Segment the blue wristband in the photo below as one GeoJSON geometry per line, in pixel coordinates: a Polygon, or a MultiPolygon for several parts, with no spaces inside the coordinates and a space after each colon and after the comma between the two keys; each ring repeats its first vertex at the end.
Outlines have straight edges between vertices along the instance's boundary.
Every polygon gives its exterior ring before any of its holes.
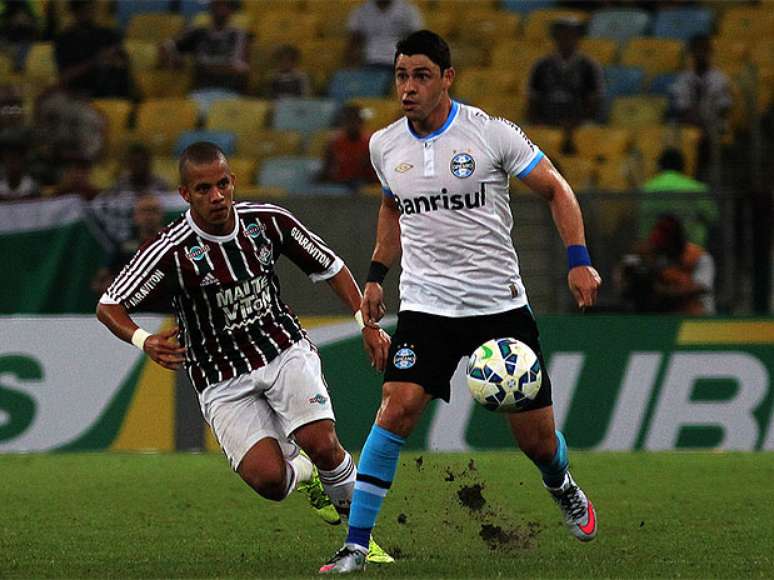
{"type": "Polygon", "coordinates": [[[591,261],[590,256],[585,245],[571,245],[567,247],[568,271],[578,266],[591,266],[591,261]]]}

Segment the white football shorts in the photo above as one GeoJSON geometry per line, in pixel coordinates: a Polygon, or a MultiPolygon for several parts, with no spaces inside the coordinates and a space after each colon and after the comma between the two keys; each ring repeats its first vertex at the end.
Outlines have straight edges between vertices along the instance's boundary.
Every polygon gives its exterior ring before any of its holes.
{"type": "Polygon", "coordinates": [[[315,348],[306,340],[302,340],[281,353],[267,365],[251,372],[210,386],[200,393],[199,400],[203,416],[212,429],[231,466],[235,471],[248,451],[261,439],[268,437],[278,440],[285,456],[294,456],[296,447],[288,438],[295,430],[304,425],[318,420],[327,419],[335,420],[331,401],[322,373],[320,359],[315,348]]]}

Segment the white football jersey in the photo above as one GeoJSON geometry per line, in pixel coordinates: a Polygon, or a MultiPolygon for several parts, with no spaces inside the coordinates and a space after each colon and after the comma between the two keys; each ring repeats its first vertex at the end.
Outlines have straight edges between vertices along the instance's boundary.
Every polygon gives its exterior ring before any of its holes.
{"type": "Polygon", "coordinates": [[[509,201],[509,176],[526,177],[544,156],[518,126],[507,120],[491,117],[480,109],[452,101],[452,108],[444,125],[430,135],[419,137],[414,133],[405,117],[375,133],[370,140],[371,160],[386,195],[394,198],[399,208],[402,251],[400,289],[401,309],[452,317],[494,314],[527,305],[527,295],[519,273],[518,259],[510,234],[513,222],[509,201]]]}

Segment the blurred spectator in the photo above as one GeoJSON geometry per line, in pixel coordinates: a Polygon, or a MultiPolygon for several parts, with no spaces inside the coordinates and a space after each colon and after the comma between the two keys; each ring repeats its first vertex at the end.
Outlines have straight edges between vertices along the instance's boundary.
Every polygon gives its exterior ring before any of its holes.
{"type": "Polygon", "coordinates": [[[5,131],[9,129],[18,129],[24,127],[26,120],[25,108],[20,87],[10,84],[5,85],[0,85],[0,131],[5,131]]]}
{"type": "Polygon", "coordinates": [[[603,72],[599,64],[592,58],[578,51],[578,47],[582,34],[582,24],[573,19],[566,18],[553,21],[551,32],[556,45],[556,51],[538,61],[532,69],[528,83],[529,99],[529,107],[528,116],[531,123],[558,126],[568,129],[573,128],[582,123],[599,120],[604,94],[603,72]]]}
{"type": "Polygon", "coordinates": [[[349,45],[346,54],[354,60],[346,64],[349,66],[364,65],[388,69],[392,72],[395,47],[398,40],[423,27],[423,20],[421,14],[417,8],[405,0],[368,0],[349,14],[347,28],[350,34],[349,45]]]}
{"type": "Polygon", "coordinates": [[[39,34],[38,19],[33,3],[28,0],[2,0],[0,4],[0,49],[9,52],[12,56],[16,70],[22,70],[29,46],[37,39],[39,34]]]}
{"type": "Polygon", "coordinates": [[[621,287],[622,297],[636,312],[649,313],[673,313],[687,315],[706,315],[715,313],[714,294],[715,264],[712,256],[702,247],[687,241],[681,220],[673,215],[662,214],[652,228],[647,239],[640,243],[636,253],[624,256],[617,276],[621,287]]]}
{"type": "Polygon", "coordinates": [[[112,189],[115,193],[128,192],[137,194],[158,193],[166,193],[174,190],[165,180],[153,173],[153,157],[148,147],[140,143],[135,143],[129,146],[127,154],[127,169],[120,174],[112,189]]]}
{"type": "Polygon", "coordinates": [[[690,177],[684,173],[684,161],[682,153],[678,149],[669,148],[664,150],[659,160],[659,172],[643,185],[643,191],[651,193],[673,193],[678,195],[670,197],[659,196],[649,197],[645,196],[642,200],[640,211],[640,236],[644,237],[652,229],[659,215],[669,212],[678,215],[683,221],[688,241],[705,247],[708,242],[708,231],[717,222],[719,215],[717,204],[709,194],[707,185],[690,177]],[[691,193],[704,195],[690,196],[691,193]]]}
{"type": "Polygon", "coordinates": [[[289,97],[301,97],[308,96],[311,91],[311,85],[309,77],[305,71],[299,69],[300,53],[296,47],[291,45],[281,45],[274,54],[275,69],[270,79],[269,86],[270,97],[274,98],[289,97]]]}
{"type": "Polygon", "coordinates": [[[732,104],[729,79],[722,71],[712,66],[712,47],[710,37],[702,34],[692,37],[688,44],[691,66],[678,76],[671,88],[675,113],[679,121],[696,125],[705,129],[712,127],[724,127],[732,104]]]}
{"type": "Polygon", "coordinates": [[[363,121],[360,108],[354,105],[348,105],[342,108],[340,115],[341,127],[334,135],[326,148],[323,167],[320,180],[329,182],[347,185],[354,189],[365,183],[372,183],[376,181],[376,176],[370,162],[369,143],[370,134],[363,129],[363,121]]]}
{"type": "Polygon", "coordinates": [[[54,190],[54,196],[77,195],[88,201],[93,200],[101,191],[91,182],[93,165],[91,160],[82,158],[71,158],[66,161],[62,170],[60,179],[54,190]]]}
{"type": "Polygon", "coordinates": [[[111,97],[126,98],[130,97],[130,81],[128,57],[122,46],[122,38],[118,31],[97,25],[95,21],[96,13],[96,5],[94,0],[70,0],[69,6],[75,21],[55,38],[55,54],[61,85],[68,90],[86,97],[95,98],[111,97]]]}
{"type": "Polygon", "coordinates": [[[40,98],[36,106],[35,119],[35,128],[37,153],[48,174],[41,176],[45,185],[52,185],[58,182],[60,177],[59,172],[63,165],[73,159],[95,161],[104,149],[106,124],[104,116],[91,105],[87,100],[73,96],[61,91],[46,94],[40,98]]]}
{"type": "Polygon", "coordinates": [[[244,92],[247,86],[249,67],[250,34],[229,24],[236,4],[231,0],[212,0],[209,5],[211,20],[210,26],[193,28],[186,31],[179,38],[166,40],[161,46],[162,61],[169,66],[177,67],[182,65],[181,55],[188,54],[193,56],[195,69],[194,88],[194,98],[199,94],[205,101],[209,95],[234,95],[244,92]]]}
{"type": "Polygon", "coordinates": [[[97,294],[101,295],[120,271],[129,261],[140,246],[149,239],[153,238],[163,225],[163,210],[159,198],[153,194],[144,194],[137,198],[133,208],[131,233],[127,240],[114,240],[114,249],[109,255],[105,266],[99,269],[91,283],[92,290],[97,294]]]}
{"type": "Polygon", "coordinates": [[[0,143],[0,157],[2,164],[0,175],[0,201],[8,201],[36,197],[39,193],[39,187],[37,182],[29,173],[27,167],[28,143],[21,139],[3,139],[0,143]]]}

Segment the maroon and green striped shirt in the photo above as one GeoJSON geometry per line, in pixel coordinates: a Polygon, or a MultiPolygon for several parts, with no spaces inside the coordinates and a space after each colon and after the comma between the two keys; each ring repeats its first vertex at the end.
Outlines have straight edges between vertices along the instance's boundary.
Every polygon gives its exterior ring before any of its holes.
{"type": "Polygon", "coordinates": [[[291,345],[305,338],[306,334],[292,310],[282,301],[275,265],[282,253],[289,258],[314,281],[325,280],[339,272],[344,264],[323,240],[308,230],[288,211],[275,205],[246,202],[234,204],[236,223],[234,231],[225,236],[214,236],[203,231],[195,224],[188,211],[163,229],[156,237],[143,245],[103,295],[101,302],[121,304],[130,311],[156,311],[173,309],[178,319],[181,342],[186,348],[186,368],[192,382],[199,392],[208,386],[262,367],[291,345]]]}

